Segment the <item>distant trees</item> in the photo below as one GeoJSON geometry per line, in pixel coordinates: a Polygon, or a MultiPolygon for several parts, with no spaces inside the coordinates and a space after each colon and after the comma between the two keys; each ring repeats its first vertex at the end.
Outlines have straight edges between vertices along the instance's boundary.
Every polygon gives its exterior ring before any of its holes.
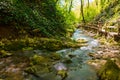
{"type": "Polygon", "coordinates": [[[75,0],[57,0],[55,1],[59,2],[60,7],[62,4],[62,6],[67,13],[70,13],[73,5],[73,1],[75,0]]]}

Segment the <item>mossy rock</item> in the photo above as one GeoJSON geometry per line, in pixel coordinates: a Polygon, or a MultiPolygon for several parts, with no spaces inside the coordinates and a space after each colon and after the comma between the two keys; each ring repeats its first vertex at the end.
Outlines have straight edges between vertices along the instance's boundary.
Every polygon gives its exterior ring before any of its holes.
{"type": "Polygon", "coordinates": [[[51,59],[50,58],[42,56],[36,55],[34,55],[31,59],[31,63],[29,64],[34,65],[43,65],[43,66],[51,64],[50,60],[51,62],[51,59]]]}
{"type": "Polygon", "coordinates": [[[59,74],[62,78],[62,80],[66,78],[67,76],[67,71],[65,70],[59,70],[57,73],[58,76],[59,74]]]}
{"type": "Polygon", "coordinates": [[[84,39],[79,39],[75,42],[82,43],[86,43],[88,42],[84,39]]]}
{"type": "Polygon", "coordinates": [[[28,68],[27,67],[25,71],[28,73],[39,77],[43,75],[51,72],[52,71],[54,62],[60,59],[61,58],[59,54],[55,53],[49,53],[51,54],[39,55],[35,55],[31,58],[30,59],[30,66],[28,68]]]}
{"type": "Polygon", "coordinates": [[[50,68],[48,66],[44,67],[40,65],[36,65],[26,68],[25,72],[38,76],[38,75],[48,73],[50,72],[50,68]]]}
{"type": "Polygon", "coordinates": [[[114,61],[110,60],[109,59],[103,67],[101,67],[101,68],[98,72],[98,73],[100,80],[120,80],[120,68],[118,67],[114,61]]]}
{"type": "Polygon", "coordinates": [[[27,67],[25,71],[28,73],[38,76],[40,76],[40,74],[42,74],[49,73],[51,68],[52,63],[50,58],[49,58],[45,56],[35,55],[31,58],[30,59],[30,66],[28,68],[27,67]]]}
{"type": "Polygon", "coordinates": [[[46,56],[53,60],[60,60],[61,58],[60,54],[56,53],[50,53],[52,54],[48,54],[48,56],[46,56]]]}

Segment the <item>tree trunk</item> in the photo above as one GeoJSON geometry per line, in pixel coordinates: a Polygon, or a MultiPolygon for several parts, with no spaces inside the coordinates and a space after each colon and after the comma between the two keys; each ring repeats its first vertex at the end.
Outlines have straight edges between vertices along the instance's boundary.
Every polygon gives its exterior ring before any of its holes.
{"type": "MultiPolygon", "coordinates": [[[[88,1],[87,9],[88,8],[89,9],[90,4],[89,0],[88,1]]],[[[87,10],[87,17],[89,17],[89,12],[87,10]]]]}
{"type": "Polygon", "coordinates": [[[98,6],[98,0],[95,0],[96,5],[98,6]]]}
{"type": "Polygon", "coordinates": [[[83,23],[85,23],[84,13],[83,8],[83,4],[84,6],[83,0],[80,0],[81,4],[81,10],[80,8],[81,12],[82,18],[83,23]]]}
{"type": "Polygon", "coordinates": [[[88,1],[88,7],[89,9],[89,4],[90,4],[89,0],[88,1]]]}
{"type": "Polygon", "coordinates": [[[73,0],[71,0],[68,13],[70,13],[71,12],[73,0]]]}

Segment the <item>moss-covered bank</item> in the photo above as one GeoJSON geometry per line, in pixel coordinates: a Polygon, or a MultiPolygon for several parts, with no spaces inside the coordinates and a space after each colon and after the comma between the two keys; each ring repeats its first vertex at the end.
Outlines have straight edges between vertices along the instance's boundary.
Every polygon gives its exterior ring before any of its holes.
{"type": "Polygon", "coordinates": [[[108,60],[104,66],[98,71],[98,73],[100,80],[120,80],[120,68],[116,65],[114,61],[110,60],[108,60]]]}
{"type": "Polygon", "coordinates": [[[0,50],[5,50],[9,51],[13,50],[11,51],[21,50],[36,49],[45,49],[51,51],[59,50],[65,48],[76,48],[81,46],[84,45],[70,40],[64,40],[66,41],[62,40],[55,39],[45,38],[40,38],[36,37],[32,38],[26,37],[26,38],[10,40],[6,39],[2,39],[0,42],[0,50]]]}

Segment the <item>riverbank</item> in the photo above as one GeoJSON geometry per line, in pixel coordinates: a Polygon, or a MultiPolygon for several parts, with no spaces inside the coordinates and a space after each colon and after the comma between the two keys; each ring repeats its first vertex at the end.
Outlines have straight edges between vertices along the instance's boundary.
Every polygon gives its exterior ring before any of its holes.
{"type": "MultiPolygon", "coordinates": [[[[85,31],[86,34],[92,37],[97,39],[99,41],[100,45],[97,49],[97,50],[96,54],[89,54],[92,58],[93,60],[98,59],[103,59],[107,60],[108,58],[112,59],[116,57],[120,57],[120,47],[117,42],[112,39],[114,38],[110,38],[108,39],[103,36],[98,36],[100,35],[93,32],[87,31],[85,31]]],[[[119,64],[120,64],[119,62],[118,64],[119,64]]],[[[119,65],[117,66],[120,66],[120,65],[119,65]]]]}
{"type": "MultiPolygon", "coordinates": [[[[18,76],[20,78],[17,80],[31,79],[40,80],[49,80],[50,76],[52,80],[73,80],[82,79],[87,80],[89,79],[96,80],[97,78],[95,71],[89,66],[85,63],[86,61],[90,59],[88,55],[89,51],[83,50],[82,51],[80,47],[81,47],[87,46],[86,43],[92,39],[88,36],[84,35],[83,31],[79,30],[76,30],[72,37],[74,44],[70,44],[73,45],[68,48],[69,47],[63,47],[61,48],[62,50],[57,51],[57,48],[56,51],[42,50],[40,50],[40,48],[36,50],[29,48],[27,48],[21,51],[22,50],[16,51],[11,51],[11,53],[7,52],[9,51],[2,50],[1,52],[3,53],[10,54],[1,58],[1,65],[3,65],[4,66],[0,66],[1,72],[0,71],[1,76],[0,77],[1,79],[16,80],[18,76]],[[81,44],[85,44],[81,46],[80,46],[79,45],[77,49],[76,43],[77,45],[81,44]],[[84,37],[87,40],[83,40],[84,37]],[[75,45],[75,48],[71,47],[75,45]],[[79,40],[76,42],[74,41],[79,40]],[[12,75],[7,75],[10,74],[12,75]],[[67,48],[69,49],[66,49],[67,48]]],[[[52,48],[52,44],[51,40],[45,39],[42,40],[45,41],[47,40],[46,44],[48,45],[48,41],[51,46],[50,48],[52,48]]],[[[29,40],[33,42],[37,40],[37,42],[39,42],[39,39],[35,39],[32,41],[31,39],[29,40]]],[[[68,40],[66,40],[67,42],[63,41],[65,43],[58,44],[61,45],[66,43],[68,45],[68,40]]],[[[58,40],[57,45],[59,42],[58,40]]],[[[56,48],[58,47],[53,46],[56,48]]],[[[52,41],[54,41],[53,38],[52,41]]],[[[45,46],[47,45],[42,45],[45,46]]],[[[41,44],[43,44],[42,42],[41,44]]],[[[36,44],[38,45],[40,44],[36,44]]]]}
{"type": "Polygon", "coordinates": [[[97,72],[98,75],[100,79],[101,80],[109,79],[110,80],[119,80],[120,78],[120,49],[119,42],[113,41],[115,40],[111,37],[107,38],[106,36],[100,36],[100,35],[93,32],[87,31],[85,31],[86,34],[97,39],[99,41],[100,45],[97,49],[98,50],[94,53],[89,53],[89,55],[92,59],[93,60],[89,60],[87,63],[93,67],[94,67],[94,68],[97,72]]]}
{"type": "MultiPolygon", "coordinates": [[[[21,49],[17,51],[11,51],[1,50],[1,53],[7,54],[0,58],[0,64],[3,66],[0,66],[1,71],[0,72],[1,76],[0,77],[2,79],[12,80],[11,79],[17,80],[17,76],[18,77],[20,78],[18,80],[30,79],[34,79],[37,80],[41,79],[50,80],[47,78],[51,77],[54,80],[60,80],[64,79],[67,80],[71,80],[82,79],[87,80],[89,79],[96,80],[97,78],[96,71],[95,73],[94,69],[98,72],[100,72],[100,76],[101,75],[104,69],[106,69],[106,67],[101,70],[101,69],[106,63],[108,59],[115,61],[115,59],[117,63],[115,65],[117,64],[118,65],[119,61],[118,50],[119,46],[117,47],[116,45],[111,47],[110,45],[105,45],[105,42],[103,41],[100,42],[101,38],[97,40],[102,44],[98,47],[98,45],[96,45],[97,49],[96,48],[95,53],[90,53],[90,51],[89,50],[85,50],[81,49],[87,47],[87,46],[95,46],[94,43],[92,42],[96,42],[98,44],[94,38],[88,37],[92,35],[87,34],[88,30],[87,32],[80,30],[76,30],[73,34],[72,39],[73,39],[72,43],[68,44],[69,42],[68,40],[64,41],[65,40],[60,40],[44,38],[24,38],[24,40],[19,41],[23,44],[21,49]],[[40,46],[36,49],[32,48],[31,44],[32,45],[35,45],[33,44],[40,46]],[[64,44],[66,45],[59,48],[59,46],[63,45],[64,44]],[[26,44],[28,45],[24,47],[25,44],[26,45],[26,44]],[[70,45],[66,47],[65,46],[67,45],[70,45]],[[93,69],[92,70],[93,66],[95,68],[93,69]],[[115,52],[114,54],[111,52],[115,52]],[[88,45],[86,45],[87,43],[88,42],[88,45]],[[90,41],[91,44],[89,44],[90,41]],[[91,68],[90,66],[92,66],[92,68],[91,68]],[[29,46],[30,44],[30,47],[27,46],[29,46]],[[56,51],[59,50],[61,51],[56,51]],[[90,56],[91,58],[88,57],[90,56]],[[87,65],[86,63],[87,60],[87,65]],[[92,61],[91,59],[92,57],[92,61]]],[[[16,40],[15,44],[20,42],[16,40]]],[[[16,44],[16,47],[18,50],[17,46],[20,44],[16,44]]],[[[7,41],[8,40],[4,40],[3,42],[7,41]]],[[[15,48],[14,44],[13,47],[14,48],[15,48]]],[[[91,51],[93,48],[91,47],[91,51]]],[[[109,69],[108,67],[109,65],[107,67],[109,69]]]]}

